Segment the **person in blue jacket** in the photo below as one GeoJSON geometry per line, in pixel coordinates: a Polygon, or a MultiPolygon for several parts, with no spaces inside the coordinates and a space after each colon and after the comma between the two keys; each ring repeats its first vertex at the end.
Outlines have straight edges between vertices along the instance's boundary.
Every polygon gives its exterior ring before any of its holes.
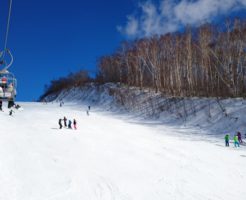
{"type": "Polygon", "coordinates": [[[71,129],[72,129],[72,121],[70,119],[68,122],[68,128],[71,129]]]}

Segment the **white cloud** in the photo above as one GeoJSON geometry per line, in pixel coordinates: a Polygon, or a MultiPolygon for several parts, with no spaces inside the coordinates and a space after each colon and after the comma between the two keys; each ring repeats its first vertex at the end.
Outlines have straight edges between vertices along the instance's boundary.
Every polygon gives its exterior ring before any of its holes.
{"type": "Polygon", "coordinates": [[[146,35],[150,35],[153,31],[157,33],[160,26],[160,16],[158,14],[156,7],[151,3],[147,2],[147,3],[141,5],[142,10],[144,14],[143,13],[142,18],[140,22],[142,29],[143,34],[146,35]]]}
{"type": "Polygon", "coordinates": [[[128,19],[126,26],[123,28],[122,26],[118,26],[117,29],[119,31],[126,35],[132,37],[130,36],[134,36],[138,35],[138,20],[132,16],[129,16],[127,17],[128,19]]]}
{"type": "Polygon", "coordinates": [[[125,26],[119,26],[118,30],[128,36],[132,37],[145,36],[149,36],[153,34],[164,34],[164,33],[177,31],[181,26],[188,24],[196,26],[205,22],[210,22],[217,16],[221,15],[225,15],[230,12],[242,9],[246,9],[246,0],[181,0],[177,3],[173,0],[161,0],[158,5],[157,5],[150,1],[145,2],[140,4],[139,9],[139,15],[130,15],[125,26]]]}

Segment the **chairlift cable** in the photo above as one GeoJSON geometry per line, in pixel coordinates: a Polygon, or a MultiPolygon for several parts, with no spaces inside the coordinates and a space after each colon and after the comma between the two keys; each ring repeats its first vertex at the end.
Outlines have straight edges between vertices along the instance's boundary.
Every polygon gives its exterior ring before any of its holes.
{"type": "Polygon", "coordinates": [[[7,24],[5,37],[4,48],[3,52],[3,56],[2,56],[4,60],[6,49],[7,51],[7,45],[9,32],[10,22],[12,7],[12,0],[9,0],[9,6],[8,15],[7,24]]]}
{"type": "Polygon", "coordinates": [[[13,61],[13,57],[10,51],[7,47],[9,31],[10,26],[10,22],[12,7],[12,0],[9,0],[9,6],[7,22],[6,29],[4,45],[4,48],[2,52],[0,52],[1,62],[0,64],[3,64],[4,68],[2,69],[0,69],[1,86],[0,97],[0,101],[8,101],[8,106],[9,108],[14,105],[14,101],[16,96],[16,90],[17,84],[15,76],[10,71],[9,73],[8,68],[12,65],[13,61]],[[9,54],[10,58],[11,59],[9,63],[6,63],[4,60],[6,53],[9,54]]]}

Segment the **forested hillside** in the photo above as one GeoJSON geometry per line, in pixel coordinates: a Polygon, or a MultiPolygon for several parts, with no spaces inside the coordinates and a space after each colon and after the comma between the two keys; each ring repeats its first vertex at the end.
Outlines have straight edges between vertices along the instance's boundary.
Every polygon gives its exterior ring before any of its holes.
{"type": "Polygon", "coordinates": [[[82,86],[87,82],[93,81],[100,84],[110,82],[119,83],[128,86],[140,87],[140,89],[149,88],[166,95],[182,97],[191,97],[195,96],[206,97],[244,97],[246,90],[246,20],[235,19],[234,21],[226,20],[223,26],[218,26],[211,24],[206,24],[196,28],[187,27],[183,32],[173,33],[138,39],[133,41],[123,42],[115,52],[110,55],[102,56],[98,61],[98,70],[96,76],[92,78],[89,77],[88,72],[84,71],[73,74],[67,77],[54,80],[46,87],[44,96],[61,90],[69,87],[82,86]]]}

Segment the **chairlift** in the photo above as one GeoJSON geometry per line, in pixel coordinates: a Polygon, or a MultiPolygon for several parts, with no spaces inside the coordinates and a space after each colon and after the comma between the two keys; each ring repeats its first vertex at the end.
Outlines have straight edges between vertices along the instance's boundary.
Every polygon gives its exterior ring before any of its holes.
{"type": "Polygon", "coordinates": [[[12,0],[9,0],[9,5],[7,23],[6,32],[5,36],[4,45],[3,51],[0,51],[0,103],[2,103],[2,101],[8,101],[8,106],[9,108],[13,106],[14,105],[14,101],[17,93],[16,91],[17,87],[17,82],[15,77],[14,74],[8,71],[9,67],[12,65],[13,61],[13,57],[10,51],[7,47],[8,37],[10,24],[10,20],[12,4],[12,0]],[[5,58],[6,54],[10,56],[10,62],[7,62],[5,58]]]}
{"type": "Polygon", "coordinates": [[[17,86],[17,82],[15,77],[14,74],[7,71],[0,71],[0,101],[14,101],[17,93],[16,90],[17,86]]]}
{"type": "Polygon", "coordinates": [[[5,61],[2,61],[4,67],[2,68],[4,69],[0,69],[0,101],[4,101],[13,102],[15,101],[15,99],[17,92],[17,81],[13,73],[9,72],[8,69],[12,64],[13,62],[13,57],[10,51],[9,50],[5,51],[10,55],[11,60],[9,64],[6,64],[5,61]]]}

